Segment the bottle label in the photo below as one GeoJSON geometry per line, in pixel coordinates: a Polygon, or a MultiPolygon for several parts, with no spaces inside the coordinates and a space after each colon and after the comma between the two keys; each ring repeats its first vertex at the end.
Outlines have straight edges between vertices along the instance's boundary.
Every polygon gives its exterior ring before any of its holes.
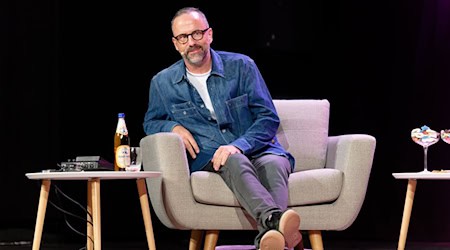
{"type": "Polygon", "coordinates": [[[117,147],[115,157],[116,162],[118,167],[121,168],[125,168],[129,166],[130,166],[130,146],[126,145],[121,145],[117,147]]]}
{"type": "Polygon", "coordinates": [[[124,119],[119,119],[117,126],[116,131],[117,134],[126,135],[128,135],[128,132],[125,121],[124,119]]]}
{"type": "Polygon", "coordinates": [[[122,127],[122,128],[116,130],[116,133],[122,135],[128,135],[128,131],[127,131],[126,127],[122,127]]]}
{"type": "Polygon", "coordinates": [[[128,131],[125,125],[121,126],[120,127],[118,126],[116,130],[116,133],[122,135],[128,135],[128,131]]]}

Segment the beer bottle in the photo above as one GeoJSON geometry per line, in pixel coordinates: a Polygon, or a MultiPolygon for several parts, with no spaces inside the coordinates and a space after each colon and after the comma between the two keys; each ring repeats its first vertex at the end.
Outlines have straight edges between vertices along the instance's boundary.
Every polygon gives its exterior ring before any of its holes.
{"type": "Polygon", "coordinates": [[[128,132],[125,121],[125,113],[118,113],[118,121],[116,130],[114,138],[114,171],[125,171],[126,167],[130,166],[130,142],[128,132]]]}

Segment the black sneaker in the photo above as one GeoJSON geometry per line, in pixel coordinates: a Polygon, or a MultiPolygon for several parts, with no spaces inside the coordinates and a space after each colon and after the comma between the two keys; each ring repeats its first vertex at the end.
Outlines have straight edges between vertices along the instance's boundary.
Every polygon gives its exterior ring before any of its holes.
{"type": "Polygon", "coordinates": [[[285,242],[288,249],[292,248],[298,245],[302,241],[302,236],[299,230],[300,224],[300,217],[296,211],[289,209],[282,213],[280,212],[274,212],[266,221],[266,226],[270,229],[274,229],[279,231],[284,237],[285,242]]]}

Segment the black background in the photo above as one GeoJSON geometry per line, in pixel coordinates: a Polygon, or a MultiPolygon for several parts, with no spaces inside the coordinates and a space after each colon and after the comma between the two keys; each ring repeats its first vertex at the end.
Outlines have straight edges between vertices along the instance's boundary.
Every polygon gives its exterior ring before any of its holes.
{"type": "MultiPolygon", "coordinates": [[[[355,223],[346,231],[330,233],[324,237],[397,241],[399,234],[407,181],[393,179],[392,173],[421,171],[423,167],[423,150],[410,139],[410,131],[425,124],[436,130],[450,128],[449,108],[450,64],[450,3],[444,0],[316,1],[180,1],[172,2],[56,1],[9,0],[0,2],[0,126],[2,146],[0,153],[0,187],[2,191],[0,210],[0,230],[25,229],[34,230],[40,184],[26,178],[25,173],[56,167],[56,163],[81,155],[100,155],[111,161],[113,157],[113,136],[119,112],[125,112],[132,145],[136,147],[143,136],[142,122],[147,106],[149,82],[154,74],[180,58],[171,41],[170,21],[175,11],[184,6],[198,6],[205,12],[214,31],[213,49],[246,53],[257,62],[274,99],[328,99],[331,104],[330,135],[353,133],[371,134],[377,138],[376,152],[365,202],[355,223]]],[[[419,181],[408,236],[410,241],[450,241],[450,184],[446,181],[419,181]]],[[[102,231],[104,239],[126,234],[143,238],[139,207],[134,182],[102,182],[102,231]]],[[[49,204],[43,234],[54,232],[57,238],[73,234],[64,223],[62,214],[49,204]]],[[[450,169],[449,158],[450,146],[441,141],[429,148],[429,169],[450,169]]],[[[79,202],[85,203],[85,183],[56,183],[67,194],[79,202]]],[[[166,230],[154,216],[155,231],[166,230]]],[[[64,201],[66,208],[75,212],[68,201],[64,201]]],[[[57,203],[56,195],[52,192],[49,199],[57,203]]]]}

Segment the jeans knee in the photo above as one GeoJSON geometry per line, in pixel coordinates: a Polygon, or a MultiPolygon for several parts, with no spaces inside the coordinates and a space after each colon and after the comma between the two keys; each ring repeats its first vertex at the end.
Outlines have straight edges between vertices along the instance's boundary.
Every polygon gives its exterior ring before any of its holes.
{"type": "Polygon", "coordinates": [[[239,173],[249,167],[253,167],[251,162],[250,161],[245,155],[241,154],[233,154],[229,156],[224,167],[225,170],[235,173],[239,173]]]}

